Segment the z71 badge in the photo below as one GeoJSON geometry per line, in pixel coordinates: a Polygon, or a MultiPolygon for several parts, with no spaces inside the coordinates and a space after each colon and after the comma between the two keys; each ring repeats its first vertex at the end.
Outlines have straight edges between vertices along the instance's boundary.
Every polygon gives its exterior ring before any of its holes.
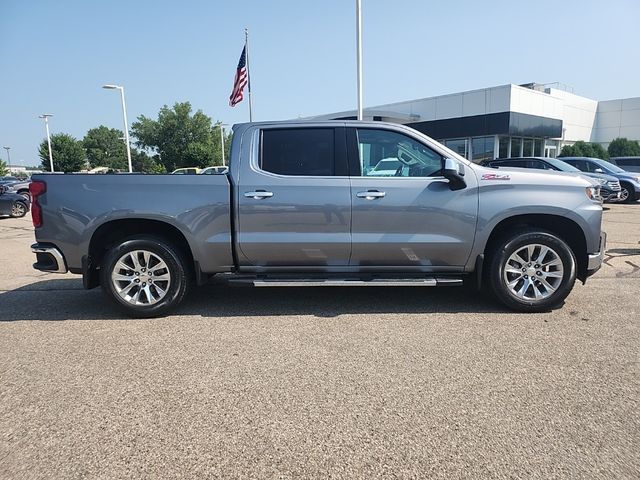
{"type": "Polygon", "coordinates": [[[509,181],[510,179],[510,175],[508,174],[498,174],[491,173],[487,174],[483,174],[481,178],[483,180],[504,180],[509,181]]]}

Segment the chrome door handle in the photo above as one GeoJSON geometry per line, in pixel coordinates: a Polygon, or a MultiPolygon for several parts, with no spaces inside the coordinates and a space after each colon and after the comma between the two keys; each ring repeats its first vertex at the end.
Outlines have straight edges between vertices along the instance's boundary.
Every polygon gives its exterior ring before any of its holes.
{"type": "Polygon", "coordinates": [[[273,193],[272,192],[264,191],[251,191],[253,192],[248,192],[244,193],[245,197],[254,199],[259,200],[267,198],[273,197],[273,193]]]}
{"type": "Polygon", "coordinates": [[[370,190],[368,191],[363,192],[359,192],[355,195],[359,198],[363,198],[367,200],[373,200],[377,198],[381,198],[385,197],[386,193],[384,192],[379,191],[375,190],[370,190]]]}

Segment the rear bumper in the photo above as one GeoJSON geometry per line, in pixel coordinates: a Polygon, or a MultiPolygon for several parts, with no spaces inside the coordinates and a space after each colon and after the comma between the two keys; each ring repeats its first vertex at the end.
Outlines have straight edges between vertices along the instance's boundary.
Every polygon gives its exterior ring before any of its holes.
{"type": "Polygon", "coordinates": [[[66,263],[63,255],[58,248],[52,245],[37,243],[31,246],[32,252],[36,254],[37,262],[33,264],[33,268],[44,272],[61,273],[65,273],[68,271],[66,263]]]}
{"type": "Polygon", "coordinates": [[[606,232],[601,232],[600,238],[599,251],[596,253],[590,254],[588,255],[587,276],[590,276],[597,272],[601,267],[606,249],[606,239],[607,237],[606,232]]]}

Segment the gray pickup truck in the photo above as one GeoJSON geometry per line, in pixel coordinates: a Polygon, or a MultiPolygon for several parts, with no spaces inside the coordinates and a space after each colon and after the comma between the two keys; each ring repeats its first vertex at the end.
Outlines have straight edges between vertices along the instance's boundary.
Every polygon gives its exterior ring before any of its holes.
{"type": "Polygon", "coordinates": [[[601,266],[606,236],[601,230],[602,209],[598,188],[583,178],[543,172],[486,168],[473,164],[437,142],[406,126],[376,122],[335,121],[246,123],[234,126],[229,173],[220,175],[34,175],[30,190],[33,199],[32,212],[37,243],[32,246],[38,271],[82,273],[85,288],[101,286],[108,296],[131,316],[145,317],[162,315],[182,302],[191,284],[203,284],[214,275],[255,286],[332,286],[425,287],[462,285],[466,281],[491,292],[508,308],[532,313],[560,306],[578,278],[583,282],[601,266]],[[386,167],[375,169],[383,159],[386,167]]]}

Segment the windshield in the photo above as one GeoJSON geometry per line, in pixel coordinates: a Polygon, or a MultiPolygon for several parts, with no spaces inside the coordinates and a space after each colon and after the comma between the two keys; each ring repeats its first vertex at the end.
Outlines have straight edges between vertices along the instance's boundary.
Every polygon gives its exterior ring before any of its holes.
{"type": "Polygon", "coordinates": [[[605,171],[608,170],[612,172],[619,173],[625,173],[625,170],[609,162],[603,160],[597,159],[591,159],[605,170],[605,171]]]}
{"type": "Polygon", "coordinates": [[[546,161],[553,166],[561,171],[570,172],[579,172],[581,171],[577,168],[563,161],[552,158],[546,158],[545,161],[546,161]]]}

